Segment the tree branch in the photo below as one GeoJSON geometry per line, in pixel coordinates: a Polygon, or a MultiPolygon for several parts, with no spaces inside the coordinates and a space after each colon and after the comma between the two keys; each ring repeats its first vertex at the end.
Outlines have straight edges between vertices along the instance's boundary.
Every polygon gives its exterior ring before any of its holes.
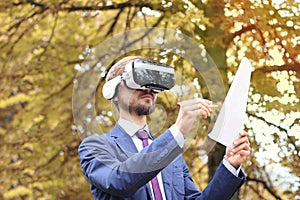
{"type": "Polygon", "coordinates": [[[262,184],[267,191],[278,200],[281,200],[281,196],[280,198],[268,185],[265,181],[259,179],[248,177],[247,178],[247,182],[254,182],[262,184]]]}
{"type": "Polygon", "coordinates": [[[256,25],[252,24],[250,25],[249,25],[245,27],[244,27],[240,30],[236,32],[235,32],[226,38],[226,39],[228,42],[228,43],[234,39],[234,38],[243,34],[244,33],[249,32],[247,31],[252,31],[253,29],[257,30],[257,29],[256,25]]]}
{"type": "Polygon", "coordinates": [[[55,154],[46,162],[36,167],[35,171],[37,172],[41,170],[46,166],[53,162],[56,158],[58,158],[60,154],[60,150],[59,150],[55,153],[57,154],[55,154]]]}
{"type": "Polygon", "coordinates": [[[267,66],[260,68],[259,68],[254,71],[259,71],[267,73],[269,72],[276,71],[283,71],[287,70],[287,71],[291,70],[296,72],[300,72],[300,63],[286,63],[288,64],[281,65],[267,66]]]}
{"type": "Polygon", "coordinates": [[[249,184],[246,185],[255,192],[258,197],[259,200],[267,200],[267,199],[263,197],[260,193],[260,192],[258,188],[253,186],[249,184]]]}
{"type": "Polygon", "coordinates": [[[297,156],[298,154],[299,156],[300,150],[296,144],[294,140],[292,140],[288,133],[288,130],[284,129],[286,128],[283,128],[280,126],[267,121],[262,117],[261,117],[249,112],[247,112],[248,115],[256,118],[263,121],[270,126],[273,126],[279,129],[280,131],[285,132],[288,139],[290,143],[290,145],[291,143],[297,152],[297,156]]]}
{"type": "Polygon", "coordinates": [[[42,9],[40,10],[45,10],[47,7],[43,4],[36,2],[32,0],[27,0],[27,2],[34,6],[36,6],[40,8],[42,9]]]}
{"type": "MultiPolygon", "coordinates": [[[[41,14],[44,12],[42,11],[37,11],[35,12],[34,12],[28,16],[25,17],[21,19],[15,23],[10,26],[7,30],[6,32],[9,34],[7,34],[8,36],[8,42],[5,43],[0,46],[0,49],[4,48],[6,45],[11,43],[11,39],[17,31],[21,24],[27,20],[31,19],[32,18],[36,15],[41,14]],[[13,31],[11,30],[16,29],[13,31]]],[[[29,28],[25,29],[28,30],[28,29],[29,28]]]]}
{"type": "Polygon", "coordinates": [[[58,12],[55,13],[54,25],[52,26],[51,33],[47,42],[47,44],[44,48],[42,53],[39,55],[38,60],[39,61],[41,61],[42,56],[45,54],[48,48],[51,43],[51,41],[54,35],[57,24],[59,14],[58,16],[58,12]]]}
{"type": "Polygon", "coordinates": [[[296,72],[295,76],[299,78],[300,78],[300,63],[296,63],[296,62],[294,63],[287,63],[282,65],[266,66],[265,66],[255,69],[254,73],[259,72],[265,73],[269,73],[275,71],[291,71],[289,70],[296,72]]]}
{"type": "Polygon", "coordinates": [[[49,95],[49,96],[45,98],[45,101],[49,101],[50,99],[63,92],[64,91],[73,84],[74,78],[73,76],[65,85],[60,88],[61,89],[50,94],[49,95]]]}
{"type": "Polygon", "coordinates": [[[108,36],[113,34],[113,29],[114,31],[115,25],[116,25],[118,20],[120,16],[123,11],[123,8],[121,8],[115,17],[114,20],[105,36],[107,37],[108,36]]]}
{"type": "MultiPolygon", "coordinates": [[[[131,7],[139,7],[137,8],[147,7],[151,9],[154,9],[158,11],[162,11],[162,12],[166,11],[166,8],[163,7],[157,4],[158,5],[156,5],[152,3],[145,3],[138,1],[133,1],[135,2],[129,1],[126,2],[117,4],[115,3],[114,3],[111,5],[87,5],[83,6],[79,5],[67,5],[66,6],[67,2],[64,2],[60,4],[60,11],[65,11],[69,12],[78,11],[97,11],[112,10],[116,10],[123,9],[131,7]]],[[[49,7],[44,4],[39,3],[34,1],[35,0],[27,0],[27,3],[29,3],[34,6],[41,8],[41,10],[45,10],[49,8],[49,7]]],[[[16,3],[13,5],[17,6],[21,4],[23,3],[18,3],[17,5],[16,3]]]]}
{"type": "MultiPolygon", "coordinates": [[[[129,1],[127,2],[116,4],[111,5],[95,6],[75,6],[73,5],[62,8],[62,10],[70,12],[75,11],[93,11],[104,10],[108,10],[123,9],[127,7],[138,7],[142,8],[143,7],[147,7],[153,9],[153,4],[149,3],[143,3],[139,2],[135,3],[129,1]]],[[[158,6],[154,8],[160,11],[164,11],[164,8],[158,6]]]]}
{"type": "Polygon", "coordinates": [[[152,32],[155,28],[156,27],[158,26],[163,19],[164,17],[164,15],[162,15],[150,29],[144,34],[139,38],[138,38],[135,40],[134,40],[123,47],[120,51],[124,50],[125,49],[129,46],[130,46],[140,40],[144,38],[152,32]]]}
{"type": "MultiPolygon", "coordinates": [[[[16,41],[10,41],[11,38],[7,41],[9,41],[7,44],[8,44],[12,43],[12,44],[8,50],[6,54],[7,57],[9,57],[12,53],[15,47],[21,39],[25,36],[28,31],[32,29],[32,27],[45,17],[46,17],[46,15],[44,16],[42,15],[36,22],[31,24],[23,30],[15,40],[16,41]]],[[[4,69],[7,63],[8,61],[9,63],[9,59],[6,59],[4,63],[3,62],[3,67],[4,69]]],[[[5,43],[4,45],[0,47],[1,48],[2,48],[6,45],[5,43]]]]}
{"type": "MultiPolygon", "coordinates": [[[[300,77],[300,63],[298,63],[293,57],[293,63],[289,63],[287,62],[288,58],[287,59],[286,54],[284,54],[284,59],[286,64],[279,66],[265,66],[255,70],[257,71],[261,71],[266,73],[269,72],[276,71],[291,70],[297,72],[295,76],[300,77]]],[[[240,30],[232,34],[228,37],[225,39],[229,42],[232,41],[235,37],[239,36],[246,32],[254,30],[258,31],[259,34],[261,39],[262,45],[262,46],[266,48],[266,41],[263,36],[262,30],[255,25],[256,24],[251,24],[251,25],[244,27],[240,30]]],[[[277,42],[277,44],[281,46],[285,51],[286,52],[290,54],[287,49],[283,46],[281,42],[277,42]]],[[[279,35],[275,33],[276,38],[280,38],[280,36],[279,35]]]]}

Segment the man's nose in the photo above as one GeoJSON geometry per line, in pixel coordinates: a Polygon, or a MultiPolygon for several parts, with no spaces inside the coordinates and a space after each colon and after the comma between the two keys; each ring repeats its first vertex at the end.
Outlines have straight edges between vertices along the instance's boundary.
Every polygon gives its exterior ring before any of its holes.
{"type": "Polygon", "coordinates": [[[153,90],[148,88],[149,89],[145,89],[146,92],[149,93],[153,93],[154,91],[153,90]]]}
{"type": "Polygon", "coordinates": [[[136,89],[139,91],[150,93],[155,91],[151,90],[153,89],[148,88],[144,89],[136,89]]]}

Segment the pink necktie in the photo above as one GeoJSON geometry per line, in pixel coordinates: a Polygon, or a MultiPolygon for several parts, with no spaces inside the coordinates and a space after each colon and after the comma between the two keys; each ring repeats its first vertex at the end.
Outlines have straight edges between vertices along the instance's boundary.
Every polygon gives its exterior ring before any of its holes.
{"type": "MultiPolygon", "coordinates": [[[[154,177],[151,181],[152,186],[155,199],[156,200],[161,200],[163,199],[162,196],[159,185],[157,177],[154,177]]],[[[140,138],[142,140],[143,146],[144,147],[148,146],[148,136],[147,132],[143,130],[139,130],[136,134],[138,138],[140,138]]]]}

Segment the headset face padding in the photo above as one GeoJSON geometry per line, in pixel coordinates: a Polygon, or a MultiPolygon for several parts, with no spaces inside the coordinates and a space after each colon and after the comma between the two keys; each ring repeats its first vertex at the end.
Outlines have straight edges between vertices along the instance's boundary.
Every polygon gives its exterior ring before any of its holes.
{"type": "Polygon", "coordinates": [[[113,98],[116,94],[117,90],[117,86],[120,84],[122,79],[121,76],[118,76],[106,82],[103,87],[102,92],[103,96],[107,99],[109,100],[113,98]]]}

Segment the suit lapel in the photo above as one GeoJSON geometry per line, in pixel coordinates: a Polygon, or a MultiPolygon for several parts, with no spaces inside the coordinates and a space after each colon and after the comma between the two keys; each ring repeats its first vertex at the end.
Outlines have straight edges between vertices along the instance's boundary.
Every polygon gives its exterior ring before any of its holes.
{"type": "Polygon", "coordinates": [[[109,135],[114,142],[115,140],[116,145],[121,149],[122,149],[125,154],[129,157],[132,153],[136,153],[138,152],[136,148],[134,143],[133,142],[131,137],[118,125],[116,125],[112,130],[109,135]]]}
{"type": "MultiPolygon", "coordinates": [[[[127,157],[130,157],[133,153],[137,153],[138,152],[136,147],[132,140],[132,138],[118,125],[116,125],[109,134],[109,136],[124,153],[127,157]]],[[[149,198],[150,197],[152,200],[153,198],[151,194],[151,189],[149,184],[146,184],[145,187],[146,192],[149,198]]]]}

